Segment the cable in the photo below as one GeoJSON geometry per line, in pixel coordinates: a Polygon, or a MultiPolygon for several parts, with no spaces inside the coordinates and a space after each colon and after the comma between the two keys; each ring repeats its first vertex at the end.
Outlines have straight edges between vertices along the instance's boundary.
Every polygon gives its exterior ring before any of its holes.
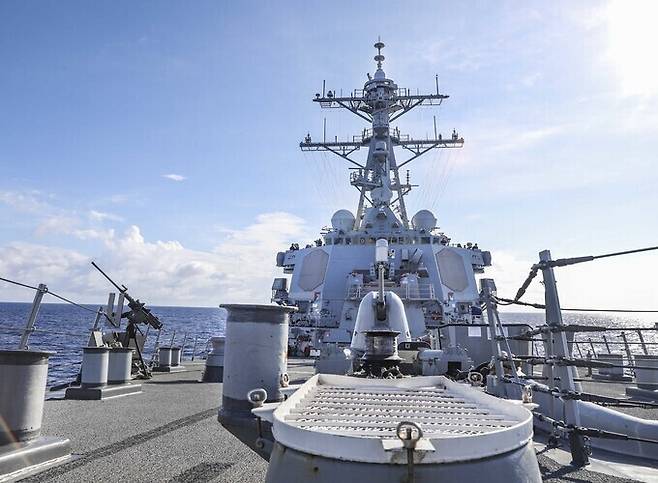
{"type": "Polygon", "coordinates": [[[19,286],[26,287],[24,288],[29,288],[33,290],[40,290],[36,287],[35,287],[18,282],[8,279],[0,277],[0,280],[6,282],[19,286]]]}
{"type": "Polygon", "coordinates": [[[48,291],[50,292],[47,293],[51,295],[54,297],[63,301],[79,308],[90,312],[97,313],[97,310],[92,309],[87,307],[85,307],[64,297],[53,292],[48,291]]]}
{"type": "Polygon", "coordinates": [[[590,437],[606,439],[615,439],[642,442],[653,444],[658,444],[657,440],[635,437],[624,434],[607,431],[595,428],[587,428],[565,423],[565,422],[554,419],[535,411],[532,411],[533,415],[540,421],[548,423],[557,428],[558,427],[570,432],[575,432],[575,433],[590,437]]]}
{"type": "Polygon", "coordinates": [[[638,249],[624,251],[601,255],[595,256],[594,255],[593,259],[598,259],[616,256],[630,254],[638,253],[642,252],[658,250],[658,246],[652,246],[654,247],[650,247],[638,249]]]}
{"type": "MultiPolygon", "coordinates": [[[[506,299],[500,299],[507,301],[508,305],[514,303],[518,303],[526,291],[532,281],[537,275],[539,270],[549,268],[562,267],[604,258],[650,251],[658,250],[658,246],[649,247],[593,256],[592,255],[579,257],[566,258],[546,261],[542,261],[532,266],[529,275],[518,290],[514,300],[506,299]]],[[[601,310],[579,309],[563,309],[561,310],[582,311],[594,311],[617,312],[639,312],[646,313],[653,312],[658,313],[658,310],[646,311],[622,310],[601,310]]],[[[530,304],[526,306],[538,308],[545,308],[545,306],[538,304],[530,304]]]]}
{"type": "MultiPolygon", "coordinates": [[[[565,308],[561,307],[561,310],[566,311],[591,312],[604,312],[627,313],[658,313],[658,310],[648,310],[626,309],[609,309],[587,308],[565,308]]],[[[526,302],[522,302],[517,299],[511,299],[500,297],[496,297],[496,302],[501,301],[500,305],[519,305],[540,309],[544,309],[547,307],[543,304],[526,302]]],[[[531,280],[530,276],[528,280],[531,280]]]]}
{"type": "MultiPolygon", "coordinates": [[[[49,290],[47,290],[46,293],[54,297],[63,301],[79,308],[93,313],[97,313],[97,310],[92,309],[81,305],[68,299],[49,290]]],[[[36,287],[25,284],[6,278],[0,277],[0,280],[6,282],[34,290],[40,290],[36,287]]],[[[113,322],[107,314],[103,312],[104,317],[109,321],[113,322]]]]}

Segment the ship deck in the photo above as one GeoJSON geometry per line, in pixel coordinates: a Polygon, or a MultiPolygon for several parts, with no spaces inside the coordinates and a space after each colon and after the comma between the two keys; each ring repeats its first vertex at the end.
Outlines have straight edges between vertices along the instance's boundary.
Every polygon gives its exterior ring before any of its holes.
{"type": "MultiPolygon", "coordinates": [[[[74,455],[69,461],[22,480],[28,481],[79,482],[95,481],[222,482],[249,482],[264,481],[267,463],[241,443],[217,422],[217,413],[221,395],[221,383],[198,383],[204,363],[185,362],[186,372],[158,374],[151,380],[143,383],[143,393],[100,401],[80,401],[53,399],[46,401],[43,425],[43,435],[70,438],[74,455]]],[[[567,452],[560,450],[546,450],[538,442],[539,462],[546,482],[579,481],[610,482],[648,480],[651,473],[636,472],[633,478],[623,478],[619,470],[625,462],[608,467],[595,461],[585,470],[563,465],[569,461],[567,452]]],[[[312,361],[295,359],[288,362],[291,382],[303,382],[313,374],[312,361]]],[[[623,385],[604,383],[587,383],[589,391],[607,394],[623,395],[623,385]]],[[[634,409],[632,414],[647,418],[657,418],[658,410],[634,409]]]]}

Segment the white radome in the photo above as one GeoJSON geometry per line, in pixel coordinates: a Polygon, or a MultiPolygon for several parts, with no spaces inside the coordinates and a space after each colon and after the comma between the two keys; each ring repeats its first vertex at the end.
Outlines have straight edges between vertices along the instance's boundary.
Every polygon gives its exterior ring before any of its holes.
{"type": "Polygon", "coordinates": [[[334,213],[331,220],[332,227],[336,230],[348,231],[353,229],[355,220],[354,215],[350,211],[345,209],[341,209],[334,213]]]}
{"type": "Polygon", "coordinates": [[[435,228],[437,223],[437,220],[433,213],[428,210],[420,210],[413,216],[412,220],[412,224],[415,229],[429,231],[435,228]]]}

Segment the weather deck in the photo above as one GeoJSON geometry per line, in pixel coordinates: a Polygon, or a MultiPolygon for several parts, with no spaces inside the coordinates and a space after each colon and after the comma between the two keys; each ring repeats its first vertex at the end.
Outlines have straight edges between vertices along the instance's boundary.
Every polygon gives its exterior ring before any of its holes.
{"type": "MultiPolygon", "coordinates": [[[[122,482],[256,482],[264,480],[268,464],[224,429],[216,420],[221,394],[221,384],[209,383],[198,383],[204,363],[185,362],[186,372],[156,374],[153,379],[144,383],[142,394],[99,401],[80,401],[53,399],[46,401],[43,426],[44,435],[70,438],[74,455],[69,461],[21,481],[81,482],[95,481],[122,482]]],[[[558,463],[568,462],[568,454],[560,450],[540,451],[540,464],[545,481],[584,481],[609,482],[629,481],[614,475],[594,472],[602,468],[595,463],[586,470],[576,470],[558,463]]],[[[288,365],[292,382],[301,382],[314,374],[311,361],[291,360],[288,365]]],[[[623,395],[623,385],[588,383],[588,390],[623,395]]],[[[639,410],[635,414],[641,417],[657,418],[658,410],[639,410]]]]}

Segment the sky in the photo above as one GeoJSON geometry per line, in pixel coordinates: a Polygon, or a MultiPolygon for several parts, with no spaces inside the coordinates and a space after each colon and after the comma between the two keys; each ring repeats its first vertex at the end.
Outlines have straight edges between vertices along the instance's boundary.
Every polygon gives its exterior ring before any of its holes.
{"type": "MultiPolygon", "coordinates": [[[[85,303],[102,303],[110,287],[90,265],[92,259],[139,297],[157,305],[215,306],[220,303],[269,301],[276,254],[295,242],[310,243],[338,208],[356,209],[357,192],[349,186],[347,164],[330,154],[302,153],[297,146],[307,132],[320,139],[325,117],[328,136],[349,137],[365,128],[361,120],[342,110],[321,111],[311,100],[326,79],[327,88],[346,94],[362,86],[374,66],[372,44],[380,37],[386,44],[384,70],[399,86],[433,92],[437,73],[441,91],[451,96],[440,108],[417,108],[395,123],[402,131],[422,138],[433,132],[433,115],[444,135],[456,128],[466,141],[463,149],[438,151],[409,164],[412,182],[420,184],[407,198],[408,211],[430,208],[454,243],[472,241],[493,254],[494,266],[486,273],[497,280],[499,296],[513,296],[542,249],[550,249],[555,257],[580,256],[657,245],[658,154],[658,4],[654,2],[415,1],[401,2],[33,1],[4,0],[0,10],[0,276],[31,284],[46,283],[52,291],[85,303]]],[[[559,269],[557,275],[563,306],[658,309],[655,285],[658,251],[559,269]]],[[[0,282],[0,301],[30,301],[33,292],[0,282]]],[[[541,302],[541,286],[535,282],[526,299],[541,302]]]]}

